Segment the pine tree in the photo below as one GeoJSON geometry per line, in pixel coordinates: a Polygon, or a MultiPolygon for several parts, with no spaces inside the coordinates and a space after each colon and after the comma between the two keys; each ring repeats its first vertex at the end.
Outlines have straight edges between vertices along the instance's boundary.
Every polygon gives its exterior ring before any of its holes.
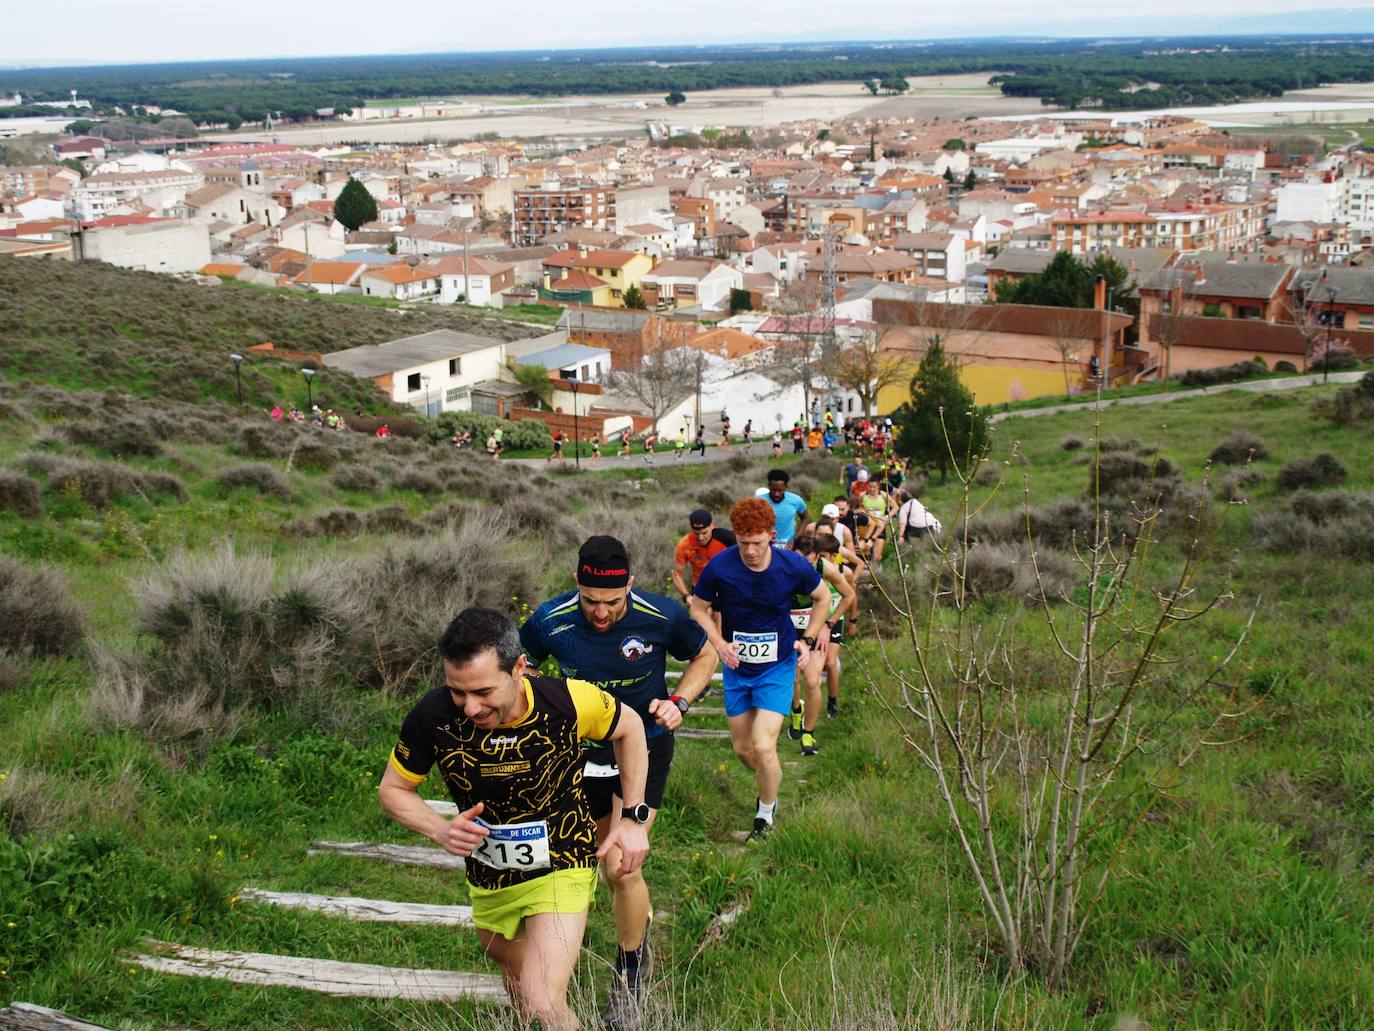
{"type": "Polygon", "coordinates": [[[897,412],[897,447],[899,452],[909,456],[918,464],[933,465],[939,469],[942,482],[946,482],[949,468],[967,465],[972,458],[986,446],[989,434],[986,415],[977,409],[972,393],[961,381],[957,365],[947,354],[941,341],[934,337],[911,382],[910,401],[897,412]]]}
{"type": "Polygon", "coordinates": [[[335,202],[334,211],[335,218],[350,231],[356,230],[359,226],[377,219],[378,209],[376,201],[363,184],[350,177],[335,202]]]}
{"type": "Polygon", "coordinates": [[[642,293],[637,284],[631,284],[623,293],[622,298],[622,302],[625,308],[630,309],[645,309],[647,305],[642,293]]]}

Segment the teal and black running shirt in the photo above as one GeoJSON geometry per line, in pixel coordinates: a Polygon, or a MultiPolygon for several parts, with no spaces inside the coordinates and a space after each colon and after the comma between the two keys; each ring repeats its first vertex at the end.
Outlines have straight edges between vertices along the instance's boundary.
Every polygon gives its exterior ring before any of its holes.
{"type": "Polygon", "coordinates": [[[706,633],[679,602],[657,594],[631,589],[625,615],[604,632],[593,631],[582,612],[577,591],[571,591],[544,602],[520,628],[521,643],[529,659],[537,665],[552,654],[559,664],[561,676],[590,681],[635,710],[644,721],[647,740],[668,733],[647,711],[651,701],[669,697],[664,674],[668,655],[685,662],[696,656],[706,644],[706,633]]]}

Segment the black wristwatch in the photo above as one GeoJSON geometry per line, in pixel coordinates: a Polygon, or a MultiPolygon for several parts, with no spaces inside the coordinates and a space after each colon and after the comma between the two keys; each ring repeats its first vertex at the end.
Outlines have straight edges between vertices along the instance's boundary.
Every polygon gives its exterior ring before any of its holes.
{"type": "Polygon", "coordinates": [[[690,708],[691,703],[683,697],[676,694],[668,696],[668,700],[674,704],[680,710],[681,714],[686,715],[690,708]]]}
{"type": "Polygon", "coordinates": [[[645,803],[642,802],[635,806],[622,808],[620,812],[621,818],[632,820],[639,824],[646,824],[649,820],[652,814],[650,807],[645,803]]]}

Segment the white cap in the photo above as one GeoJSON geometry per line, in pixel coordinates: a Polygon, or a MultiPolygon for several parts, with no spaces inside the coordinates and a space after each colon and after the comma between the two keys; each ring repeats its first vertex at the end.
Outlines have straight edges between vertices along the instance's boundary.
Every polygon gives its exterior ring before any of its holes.
{"type": "Polygon", "coordinates": [[[862,482],[864,481],[868,481],[870,477],[868,469],[859,469],[857,475],[857,480],[862,482]]]}
{"type": "Polygon", "coordinates": [[[755,497],[761,497],[769,494],[769,488],[765,487],[757,488],[755,492],[755,497]]]}
{"type": "Polygon", "coordinates": [[[824,506],[822,510],[822,516],[837,518],[839,517],[839,509],[835,504],[831,503],[824,506]]]}

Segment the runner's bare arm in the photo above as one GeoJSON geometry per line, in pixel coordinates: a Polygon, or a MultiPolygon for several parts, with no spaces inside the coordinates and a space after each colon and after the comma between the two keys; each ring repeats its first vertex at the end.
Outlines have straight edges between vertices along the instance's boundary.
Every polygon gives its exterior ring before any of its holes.
{"type": "Polygon", "coordinates": [[[826,560],[822,560],[823,578],[829,583],[833,585],[840,595],[840,601],[834,609],[835,618],[844,613],[850,605],[854,597],[854,590],[840,568],[835,564],[826,560]]]}
{"type": "MultiPolygon", "coordinates": [[[[620,773],[620,784],[624,807],[633,808],[644,801],[648,764],[648,756],[643,724],[638,714],[628,706],[621,705],[619,718],[610,739],[620,773]]],[[[649,849],[647,832],[644,826],[633,820],[615,814],[610,832],[606,836],[598,850],[598,858],[603,857],[614,845],[621,849],[620,874],[632,873],[641,866],[649,849]]]]}
{"type": "MultiPolygon", "coordinates": [[[[694,702],[706,688],[719,663],[719,659],[715,650],[708,641],[692,659],[684,670],[675,693],[690,703],[694,702]]],[[[673,731],[681,724],[683,715],[677,704],[667,699],[655,699],[649,706],[649,711],[658,724],[673,731]]]]}
{"type": "Polygon", "coordinates": [[[402,825],[428,838],[455,855],[469,856],[487,833],[486,829],[472,822],[473,817],[481,813],[482,803],[451,820],[438,815],[418,795],[419,781],[412,782],[403,777],[388,764],[378,789],[378,798],[385,812],[402,825]]]}
{"type": "Polygon", "coordinates": [[[676,563],[672,572],[672,578],[675,588],[679,595],[685,598],[689,596],[690,590],[686,581],[686,572],[689,567],[689,563],[676,563]]]}
{"type": "Polygon", "coordinates": [[[739,665],[736,647],[733,643],[725,641],[716,626],[711,606],[707,601],[692,595],[689,599],[690,612],[693,617],[706,631],[709,645],[713,648],[727,667],[733,669],[739,665]]]}
{"type": "Polygon", "coordinates": [[[830,596],[823,577],[811,594],[812,605],[806,630],[802,633],[815,643],[810,648],[798,641],[796,648],[800,652],[799,665],[803,669],[819,653],[823,654],[829,642],[829,628],[826,622],[830,607],[830,596]]]}

